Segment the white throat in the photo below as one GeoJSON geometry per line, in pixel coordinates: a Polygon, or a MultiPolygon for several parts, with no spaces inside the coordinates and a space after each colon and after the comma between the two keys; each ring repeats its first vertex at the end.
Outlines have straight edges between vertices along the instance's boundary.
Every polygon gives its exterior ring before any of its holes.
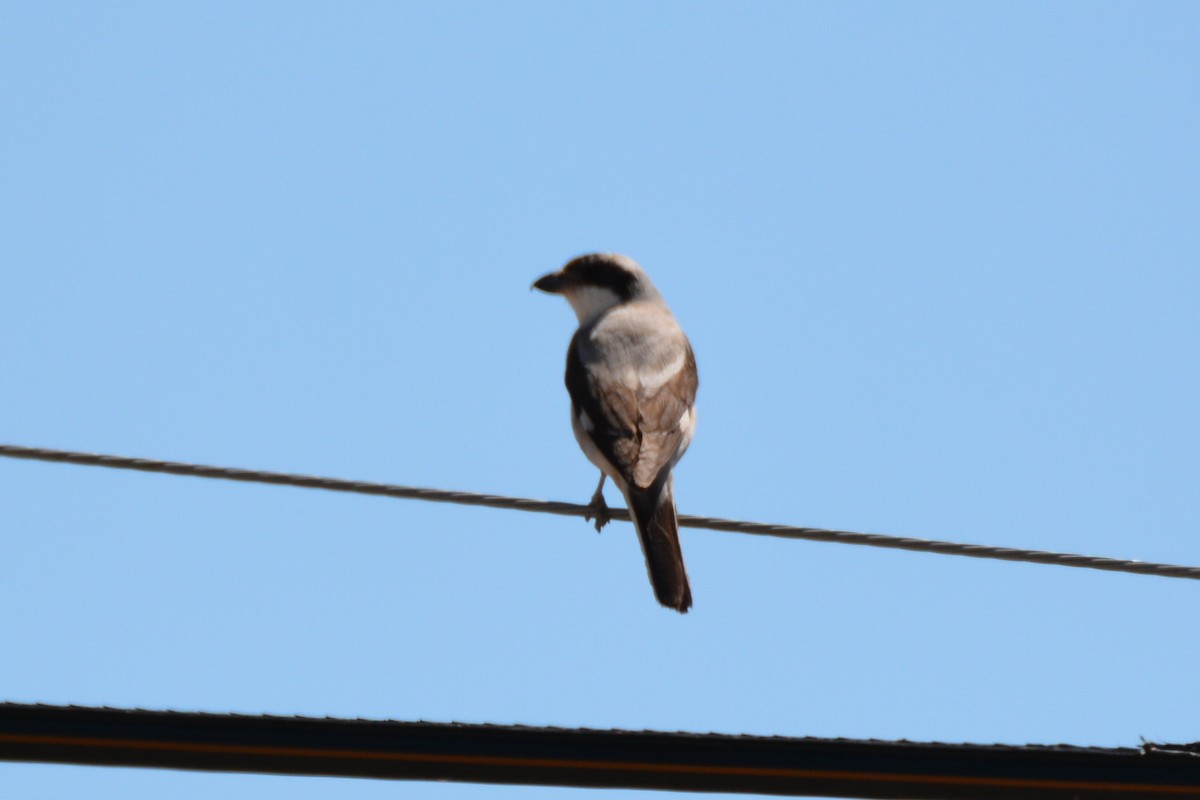
{"type": "Polygon", "coordinates": [[[622,302],[620,297],[614,292],[606,288],[594,286],[580,286],[568,290],[563,293],[575,312],[581,325],[593,319],[622,302]]]}

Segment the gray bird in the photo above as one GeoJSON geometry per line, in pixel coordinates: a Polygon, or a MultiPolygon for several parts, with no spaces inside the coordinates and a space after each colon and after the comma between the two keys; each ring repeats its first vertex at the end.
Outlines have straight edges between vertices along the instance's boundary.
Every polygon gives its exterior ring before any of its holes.
{"type": "Polygon", "coordinates": [[[609,519],[602,492],[606,476],[611,477],[624,497],[637,530],[656,597],[661,604],[685,614],[693,603],[679,540],[671,471],[691,443],[696,421],[694,403],[699,381],[692,347],[655,287],[638,264],[624,255],[599,253],[575,257],[560,270],[539,278],[532,287],[567,298],[580,322],[568,349],[565,382],[571,399],[573,432],[586,457],[601,470],[600,483],[591,501],[598,532],[609,519]]]}

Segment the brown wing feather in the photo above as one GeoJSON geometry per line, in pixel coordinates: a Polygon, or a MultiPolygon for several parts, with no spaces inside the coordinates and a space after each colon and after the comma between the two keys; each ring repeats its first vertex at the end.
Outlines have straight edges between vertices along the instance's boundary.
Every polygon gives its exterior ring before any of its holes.
{"type": "Polygon", "coordinates": [[[685,358],[681,369],[653,392],[619,381],[602,379],[604,361],[590,361],[593,356],[587,340],[590,330],[580,329],[574,338],[568,352],[566,384],[576,412],[584,411],[593,424],[587,434],[627,483],[642,488],[650,487],[664,467],[670,466],[685,432],[680,427],[681,418],[694,402],[698,383],[692,350],[684,337],[685,358]],[[594,365],[591,370],[585,367],[585,361],[594,365]]]}
{"type": "Polygon", "coordinates": [[[698,378],[694,357],[690,345],[686,345],[686,355],[683,367],[655,393],[642,396],[638,404],[640,444],[632,472],[633,484],[646,489],[654,482],[664,467],[670,466],[685,433],[680,424],[681,418],[693,406],[698,386],[698,378]]]}

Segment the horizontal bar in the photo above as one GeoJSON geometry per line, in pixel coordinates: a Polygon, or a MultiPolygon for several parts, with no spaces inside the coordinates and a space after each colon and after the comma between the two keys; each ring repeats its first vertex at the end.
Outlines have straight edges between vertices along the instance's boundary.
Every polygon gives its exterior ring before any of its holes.
{"type": "Polygon", "coordinates": [[[1153,798],[1200,798],[1200,758],[1179,750],[947,744],[459,724],[212,714],[0,703],[0,760],[238,772],[493,783],[866,798],[1020,798],[1056,800],[1125,800],[1153,798]]]}

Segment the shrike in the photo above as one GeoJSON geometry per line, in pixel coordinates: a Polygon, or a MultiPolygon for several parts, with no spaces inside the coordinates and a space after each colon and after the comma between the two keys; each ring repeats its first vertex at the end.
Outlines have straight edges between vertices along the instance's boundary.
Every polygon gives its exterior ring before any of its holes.
{"type": "Polygon", "coordinates": [[[571,260],[559,271],[540,277],[532,287],[566,297],[580,321],[568,349],[565,382],[571,399],[573,432],[586,457],[601,470],[600,483],[591,501],[598,531],[608,519],[602,491],[606,476],[611,477],[626,500],[639,537],[656,597],[661,604],[685,614],[693,603],[679,540],[673,493],[672,469],[690,445],[695,426],[695,397],[699,380],[691,346],[654,285],[636,261],[619,254],[589,254],[571,260]]]}

